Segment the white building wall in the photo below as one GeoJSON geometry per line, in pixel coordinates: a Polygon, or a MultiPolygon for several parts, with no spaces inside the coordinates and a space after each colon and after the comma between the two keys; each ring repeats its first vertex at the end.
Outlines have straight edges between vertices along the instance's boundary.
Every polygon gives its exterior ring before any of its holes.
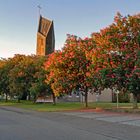
{"type": "MultiPolygon", "coordinates": [[[[97,102],[95,101],[104,102],[112,102],[112,93],[110,89],[103,89],[105,90],[101,91],[101,95],[98,95],[94,93],[93,94],[91,93],[88,94],[88,102],[97,102]]],[[[81,97],[81,102],[84,101],[84,97],[81,97]]]]}

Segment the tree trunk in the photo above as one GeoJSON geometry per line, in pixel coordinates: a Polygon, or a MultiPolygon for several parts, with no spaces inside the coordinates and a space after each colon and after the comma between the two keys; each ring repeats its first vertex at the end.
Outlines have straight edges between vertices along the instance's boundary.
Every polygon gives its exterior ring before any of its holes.
{"type": "Polygon", "coordinates": [[[35,94],[33,101],[33,103],[36,103],[37,97],[35,94]]]}
{"type": "Polygon", "coordinates": [[[20,97],[18,97],[18,103],[20,103],[20,97]]]}
{"type": "Polygon", "coordinates": [[[56,105],[56,98],[54,93],[52,94],[53,98],[53,105],[56,105]]]}
{"type": "Polygon", "coordinates": [[[85,93],[85,106],[87,109],[88,105],[88,88],[86,86],[85,93]]]}
{"type": "Polygon", "coordinates": [[[112,100],[112,102],[115,102],[115,95],[113,89],[111,88],[112,100]]]}
{"type": "Polygon", "coordinates": [[[137,99],[137,94],[133,94],[133,109],[137,109],[138,108],[137,99]]]}

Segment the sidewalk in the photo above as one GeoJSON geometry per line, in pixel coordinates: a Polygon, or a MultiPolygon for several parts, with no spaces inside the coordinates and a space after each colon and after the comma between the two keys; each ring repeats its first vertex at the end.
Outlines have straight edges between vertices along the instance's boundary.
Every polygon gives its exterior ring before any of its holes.
{"type": "Polygon", "coordinates": [[[62,113],[65,115],[69,115],[77,117],[85,118],[90,119],[94,119],[99,121],[103,121],[115,123],[130,125],[136,126],[140,127],[140,116],[139,114],[135,114],[119,113],[111,112],[107,112],[101,111],[103,112],[66,112],[62,113]]]}

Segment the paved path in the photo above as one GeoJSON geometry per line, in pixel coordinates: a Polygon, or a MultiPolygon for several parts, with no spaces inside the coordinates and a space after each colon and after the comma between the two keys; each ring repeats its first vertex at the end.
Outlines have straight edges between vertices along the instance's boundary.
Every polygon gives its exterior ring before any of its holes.
{"type": "Polygon", "coordinates": [[[63,114],[68,115],[84,118],[98,120],[103,121],[116,123],[121,124],[131,125],[140,127],[140,115],[123,113],[119,113],[103,112],[98,113],[96,112],[66,112],[68,113],[63,113],[63,114]]]}
{"type": "Polygon", "coordinates": [[[9,107],[0,107],[0,140],[139,140],[140,138],[140,127],[139,123],[140,119],[140,116],[125,115],[120,114],[104,113],[77,112],[70,112],[48,113],[43,112],[45,113],[24,110],[22,109],[13,108],[9,107]]]}

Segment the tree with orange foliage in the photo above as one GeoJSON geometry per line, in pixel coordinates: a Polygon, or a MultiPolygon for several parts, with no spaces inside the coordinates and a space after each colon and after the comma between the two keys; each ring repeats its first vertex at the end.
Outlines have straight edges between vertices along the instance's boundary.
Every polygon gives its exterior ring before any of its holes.
{"type": "Polygon", "coordinates": [[[134,99],[134,108],[137,108],[137,97],[140,92],[140,69],[139,65],[140,59],[140,30],[139,32],[140,26],[140,14],[132,16],[128,15],[129,16],[124,17],[119,13],[118,12],[114,19],[114,23],[112,24],[108,27],[100,31],[100,33],[93,34],[93,36],[97,46],[99,46],[99,51],[97,52],[100,59],[97,59],[97,64],[99,65],[97,66],[101,68],[100,75],[102,76],[101,80],[105,82],[104,84],[107,84],[107,87],[114,87],[114,86],[119,90],[125,89],[131,93],[133,93],[134,99]]]}
{"type": "Polygon", "coordinates": [[[88,52],[94,47],[94,43],[92,39],[87,38],[84,40],[83,40],[72,35],[68,35],[68,37],[65,44],[63,49],[50,55],[45,65],[46,69],[48,72],[47,77],[48,75],[47,80],[50,84],[51,83],[53,91],[54,91],[55,95],[58,95],[66,93],[67,94],[70,92],[74,89],[78,87],[82,90],[84,94],[86,107],[88,106],[88,101],[87,103],[88,97],[88,92],[92,85],[92,80],[90,70],[91,61],[92,60],[88,59],[88,52]]]}

